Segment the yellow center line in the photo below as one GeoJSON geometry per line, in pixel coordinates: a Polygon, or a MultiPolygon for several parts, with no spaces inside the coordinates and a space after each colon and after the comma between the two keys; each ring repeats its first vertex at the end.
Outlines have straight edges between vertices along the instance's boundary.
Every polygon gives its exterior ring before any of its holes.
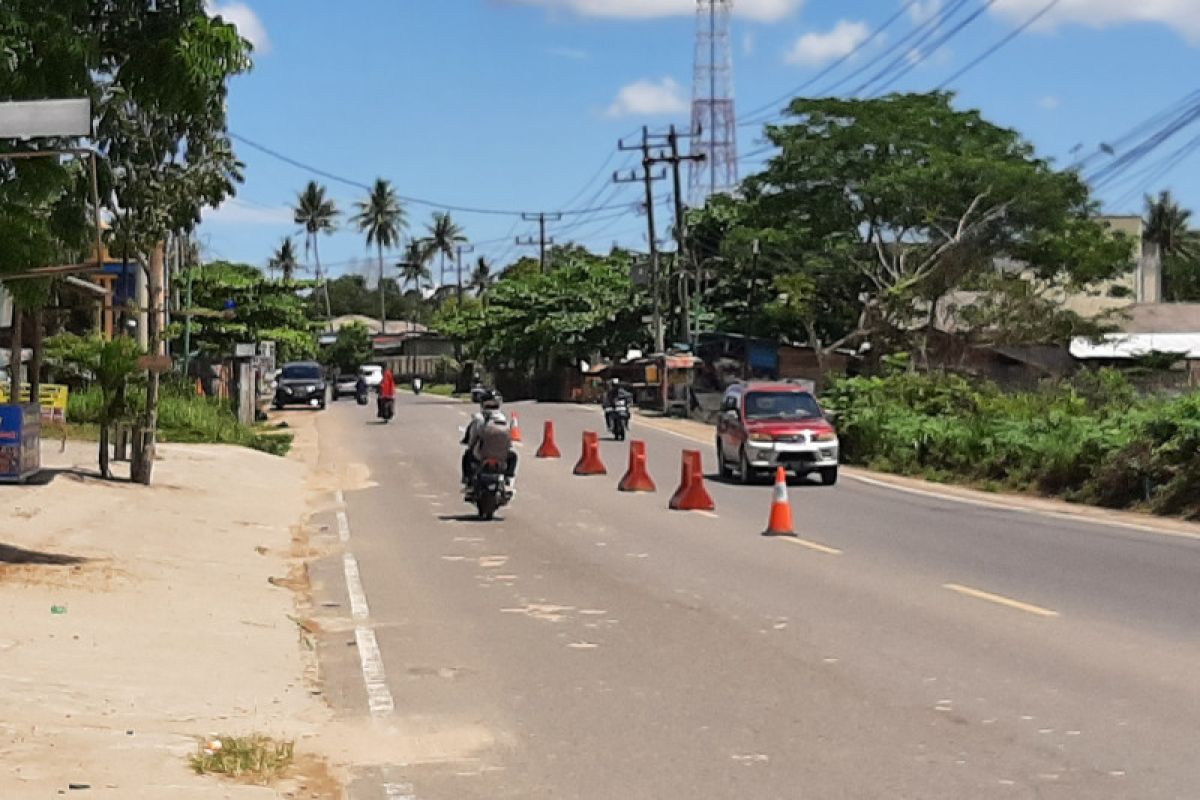
{"type": "Polygon", "coordinates": [[[977,599],[1011,608],[1042,617],[1058,617],[1059,613],[1055,611],[1006,597],[954,583],[943,584],[943,588],[977,599]]]}
{"type": "Polygon", "coordinates": [[[826,545],[800,538],[788,536],[789,537],[779,537],[780,541],[791,543],[800,546],[828,555],[842,555],[843,551],[826,545]]]}

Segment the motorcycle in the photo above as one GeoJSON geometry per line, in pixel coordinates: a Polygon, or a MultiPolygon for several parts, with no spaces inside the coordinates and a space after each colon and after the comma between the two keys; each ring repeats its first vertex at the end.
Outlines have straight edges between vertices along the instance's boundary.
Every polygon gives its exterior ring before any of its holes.
{"type": "Polygon", "coordinates": [[[498,461],[488,459],[476,471],[471,482],[471,486],[466,499],[476,505],[479,518],[484,521],[492,521],[497,510],[507,505],[513,499],[506,482],[504,465],[498,461]]]}
{"type": "Polygon", "coordinates": [[[378,402],[378,416],[386,425],[394,416],[394,407],[395,403],[394,398],[379,397],[378,402]]]}
{"type": "Polygon", "coordinates": [[[618,400],[612,408],[605,409],[609,429],[616,441],[624,441],[630,424],[631,416],[628,402],[624,400],[618,400]]]}
{"type": "Polygon", "coordinates": [[[356,388],[355,398],[358,405],[361,406],[366,406],[368,403],[368,396],[369,390],[365,383],[360,383],[356,388]]]}
{"type": "Polygon", "coordinates": [[[420,395],[422,391],[423,386],[423,382],[421,378],[417,377],[412,380],[411,384],[414,395],[420,395]]]}

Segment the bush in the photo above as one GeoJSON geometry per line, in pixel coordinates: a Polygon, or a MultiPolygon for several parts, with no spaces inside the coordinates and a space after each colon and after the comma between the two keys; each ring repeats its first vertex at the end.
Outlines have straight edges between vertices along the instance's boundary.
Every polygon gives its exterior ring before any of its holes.
{"type": "MultiPolygon", "coordinates": [[[[165,383],[160,399],[159,414],[159,441],[179,443],[210,443],[239,445],[276,455],[286,455],[294,438],[289,434],[264,433],[239,423],[231,401],[196,396],[185,383],[177,387],[165,383]]],[[[69,398],[67,417],[71,423],[85,425],[98,424],[103,401],[102,393],[95,387],[72,393],[69,398]]],[[[144,388],[130,387],[130,407],[141,408],[144,404],[144,388]]]]}
{"type": "Polygon", "coordinates": [[[1030,491],[1118,508],[1145,508],[1156,513],[1200,517],[1200,393],[1171,400],[1139,399],[1122,374],[1104,369],[1067,382],[1046,383],[1036,391],[1006,394],[993,385],[944,374],[897,373],[883,377],[846,379],[836,383],[826,396],[827,406],[836,411],[845,460],[880,470],[973,482],[988,486],[1030,491]]]}

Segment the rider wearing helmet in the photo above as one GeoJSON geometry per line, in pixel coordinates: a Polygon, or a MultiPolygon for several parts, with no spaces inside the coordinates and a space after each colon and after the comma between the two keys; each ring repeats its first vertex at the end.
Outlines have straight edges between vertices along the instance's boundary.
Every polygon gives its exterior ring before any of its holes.
{"type": "Polygon", "coordinates": [[[505,465],[505,475],[510,491],[515,480],[518,458],[512,447],[511,432],[506,418],[501,411],[501,396],[485,388],[479,393],[480,409],[467,428],[461,443],[466,447],[461,461],[463,485],[469,488],[478,466],[486,460],[504,461],[505,465]]]}
{"type": "Polygon", "coordinates": [[[617,405],[623,401],[627,406],[631,406],[633,401],[632,395],[621,383],[619,378],[614,377],[609,380],[607,390],[603,401],[606,423],[610,430],[612,426],[612,414],[617,405]]]}

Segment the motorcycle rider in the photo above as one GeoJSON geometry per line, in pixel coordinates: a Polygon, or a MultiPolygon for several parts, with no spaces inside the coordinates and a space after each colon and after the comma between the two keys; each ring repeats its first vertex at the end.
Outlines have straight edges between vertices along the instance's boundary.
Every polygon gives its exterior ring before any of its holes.
{"type": "Polygon", "coordinates": [[[618,404],[624,402],[627,408],[632,405],[633,395],[620,383],[620,379],[614,377],[609,382],[603,403],[607,428],[612,431],[613,425],[613,414],[618,404]]]}
{"type": "Polygon", "coordinates": [[[390,369],[385,369],[383,373],[382,380],[379,391],[378,404],[378,417],[387,421],[394,412],[394,407],[396,392],[396,387],[394,375],[390,369]]]}
{"type": "Polygon", "coordinates": [[[465,432],[461,442],[466,448],[462,456],[461,469],[462,483],[469,494],[474,476],[480,464],[488,460],[502,461],[505,465],[505,476],[508,493],[514,494],[515,477],[518,463],[518,456],[512,446],[511,432],[506,416],[500,411],[501,398],[491,390],[481,389],[480,394],[480,410],[472,419],[465,432]]]}

